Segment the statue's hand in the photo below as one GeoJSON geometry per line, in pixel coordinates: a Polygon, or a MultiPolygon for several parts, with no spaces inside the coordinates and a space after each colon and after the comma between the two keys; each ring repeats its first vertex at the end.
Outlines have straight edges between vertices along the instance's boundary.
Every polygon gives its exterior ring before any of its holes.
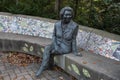
{"type": "Polygon", "coordinates": [[[82,54],[79,52],[80,53],[74,52],[74,55],[82,57],[82,54]]]}
{"type": "Polygon", "coordinates": [[[58,46],[55,46],[55,51],[56,51],[60,48],[58,46]]]}
{"type": "Polygon", "coordinates": [[[52,53],[56,53],[56,50],[54,49],[53,48],[52,53]]]}

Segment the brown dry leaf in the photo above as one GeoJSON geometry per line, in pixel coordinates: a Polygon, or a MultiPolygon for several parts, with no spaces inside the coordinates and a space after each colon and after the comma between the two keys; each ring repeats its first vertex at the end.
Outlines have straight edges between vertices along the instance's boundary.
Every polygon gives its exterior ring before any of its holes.
{"type": "Polygon", "coordinates": [[[22,80],[27,80],[27,79],[23,77],[24,78],[19,79],[22,80]]]}
{"type": "Polygon", "coordinates": [[[60,80],[64,80],[64,79],[61,75],[59,78],[60,80]]]}
{"type": "Polygon", "coordinates": [[[87,64],[87,61],[84,61],[81,63],[86,64],[87,64]]]}
{"type": "Polygon", "coordinates": [[[0,74],[0,80],[4,79],[3,78],[2,74],[1,76],[0,74]]]}
{"type": "Polygon", "coordinates": [[[120,63],[120,62],[114,62],[114,64],[119,65],[120,63]]]}
{"type": "Polygon", "coordinates": [[[2,61],[4,62],[8,62],[7,58],[3,58],[2,61]]]}
{"type": "Polygon", "coordinates": [[[93,64],[96,64],[96,62],[93,62],[93,64]]]}
{"type": "Polygon", "coordinates": [[[85,49],[79,48],[78,50],[79,52],[84,50],[85,49]]]}
{"type": "Polygon", "coordinates": [[[63,70],[59,67],[55,66],[52,68],[56,71],[61,71],[63,70]]]}
{"type": "Polygon", "coordinates": [[[17,80],[17,76],[13,78],[13,80],[17,80]]]}
{"type": "Polygon", "coordinates": [[[15,53],[11,52],[13,53],[9,53],[7,57],[7,58],[2,59],[5,61],[3,62],[7,61],[12,64],[19,66],[24,66],[24,67],[29,65],[29,64],[34,62],[35,63],[39,63],[43,60],[41,58],[34,56],[22,53],[18,53],[14,52],[15,53]]]}

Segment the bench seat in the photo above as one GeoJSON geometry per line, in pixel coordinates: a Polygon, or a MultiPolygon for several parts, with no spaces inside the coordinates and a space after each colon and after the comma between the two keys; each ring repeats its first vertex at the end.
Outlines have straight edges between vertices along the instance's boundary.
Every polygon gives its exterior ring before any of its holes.
{"type": "Polygon", "coordinates": [[[120,69],[120,62],[107,58],[104,57],[99,55],[84,51],[79,52],[83,54],[83,57],[78,57],[72,54],[73,53],[60,56],[56,56],[55,58],[56,60],[56,64],[62,68],[69,73],[73,75],[79,80],[83,79],[84,80],[120,80],[120,73],[119,75],[120,69]]]}

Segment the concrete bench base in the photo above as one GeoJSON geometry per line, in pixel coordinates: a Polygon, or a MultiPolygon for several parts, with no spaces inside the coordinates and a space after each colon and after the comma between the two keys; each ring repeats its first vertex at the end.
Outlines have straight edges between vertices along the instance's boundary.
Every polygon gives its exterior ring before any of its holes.
{"type": "Polygon", "coordinates": [[[55,59],[56,64],[62,68],[69,73],[73,75],[79,80],[83,79],[84,80],[120,80],[120,73],[119,75],[120,69],[120,62],[106,58],[102,56],[95,54],[83,51],[81,52],[83,55],[83,57],[78,57],[72,54],[68,54],[60,56],[56,56],[55,59]]]}
{"type": "MultiPolygon", "coordinates": [[[[120,62],[118,62],[114,60],[109,59],[99,55],[90,53],[89,52],[81,51],[81,52],[83,55],[83,57],[79,57],[72,54],[73,53],[62,55],[56,56],[54,57],[55,63],[59,66],[64,70],[70,74],[74,76],[79,80],[111,80],[120,80],[120,62]]],[[[6,33],[0,32],[0,51],[12,51],[23,52],[29,54],[38,56],[42,56],[43,51],[45,46],[51,43],[51,39],[44,38],[40,37],[35,37],[23,35],[19,35],[10,33],[6,33]]]]}
{"type": "Polygon", "coordinates": [[[43,51],[44,46],[45,46],[51,43],[51,40],[46,38],[40,37],[36,37],[24,35],[16,34],[12,33],[8,33],[0,32],[0,36],[1,34],[0,39],[0,51],[15,51],[22,52],[33,55],[40,56],[43,51]]]}

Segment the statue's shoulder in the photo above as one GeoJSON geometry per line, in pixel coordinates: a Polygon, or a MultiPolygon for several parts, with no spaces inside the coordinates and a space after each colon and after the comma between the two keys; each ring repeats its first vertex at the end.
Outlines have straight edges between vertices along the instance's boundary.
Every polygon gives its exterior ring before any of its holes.
{"type": "Polygon", "coordinates": [[[76,22],[72,21],[71,20],[71,24],[73,28],[79,27],[78,26],[78,24],[76,22]]]}
{"type": "Polygon", "coordinates": [[[74,26],[78,26],[78,24],[76,22],[72,21],[72,23],[74,26]]]}
{"type": "Polygon", "coordinates": [[[55,22],[55,26],[57,26],[61,25],[61,20],[55,22]]]}

